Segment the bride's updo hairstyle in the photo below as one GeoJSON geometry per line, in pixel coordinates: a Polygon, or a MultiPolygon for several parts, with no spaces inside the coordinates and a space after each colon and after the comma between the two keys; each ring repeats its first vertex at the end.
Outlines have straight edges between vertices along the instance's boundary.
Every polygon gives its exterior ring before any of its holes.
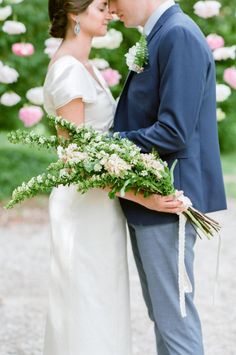
{"type": "Polygon", "coordinates": [[[48,11],[51,24],[49,32],[52,37],[59,38],[63,38],[65,37],[68,24],[68,14],[71,13],[78,15],[80,13],[84,12],[93,1],[94,0],[70,0],[72,1],[64,0],[49,0],[48,5],[48,11]]]}

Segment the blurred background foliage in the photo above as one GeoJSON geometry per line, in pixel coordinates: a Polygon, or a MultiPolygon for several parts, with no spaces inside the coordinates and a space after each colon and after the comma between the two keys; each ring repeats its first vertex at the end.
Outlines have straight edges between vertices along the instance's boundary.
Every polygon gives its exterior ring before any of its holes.
{"type": "MultiPolygon", "coordinates": [[[[0,199],[8,197],[12,189],[31,176],[40,173],[54,156],[52,152],[46,153],[18,146],[13,147],[7,142],[6,135],[7,131],[24,127],[18,116],[19,109],[24,105],[29,103],[25,96],[27,91],[31,88],[43,85],[49,61],[48,55],[44,53],[45,41],[48,37],[48,28],[49,24],[47,12],[47,0],[25,0],[19,4],[11,4],[14,15],[6,20],[16,20],[25,24],[27,28],[26,33],[19,35],[10,35],[2,31],[3,21],[0,21],[0,61],[18,71],[20,75],[17,82],[10,84],[0,84],[0,96],[7,91],[13,91],[21,96],[21,100],[17,105],[10,107],[0,105],[0,199]],[[12,53],[11,47],[14,42],[31,42],[35,48],[35,53],[29,57],[21,57],[12,53]]],[[[230,0],[221,0],[222,6],[220,16],[204,19],[194,14],[193,6],[197,2],[194,0],[179,0],[180,6],[200,27],[206,36],[211,33],[216,33],[224,38],[226,46],[236,45],[236,4],[230,0]]],[[[92,49],[91,57],[102,58],[108,61],[111,68],[118,70],[122,76],[120,83],[110,89],[115,97],[119,96],[128,71],[125,61],[124,55],[127,51],[140,37],[139,31],[135,29],[125,29],[122,23],[115,21],[110,24],[110,28],[114,28],[123,33],[123,41],[120,47],[116,49],[92,49]]],[[[226,168],[227,174],[231,173],[230,167],[234,166],[236,147],[236,90],[232,89],[232,93],[229,99],[217,105],[226,113],[226,118],[218,123],[220,144],[223,155],[223,164],[226,168]]],[[[218,83],[224,83],[223,73],[226,68],[235,66],[235,60],[230,59],[225,61],[220,61],[216,63],[218,83]]],[[[32,129],[45,133],[50,129],[45,114],[43,120],[32,129]]],[[[8,5],[10,0],[3,0],[0,7],[8,5]]]]}

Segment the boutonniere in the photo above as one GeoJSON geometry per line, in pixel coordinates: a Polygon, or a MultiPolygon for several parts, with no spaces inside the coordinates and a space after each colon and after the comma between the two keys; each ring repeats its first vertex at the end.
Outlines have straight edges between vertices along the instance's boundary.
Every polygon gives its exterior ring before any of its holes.
{"type": "Polygon", "coordinates": [[[144,69],[144,66],[148,64],[148,55],[147,40],[145,35],[141,35],[140,39],[134,46],[129,49],[128,53],[125,54],[126,59],[126,63],[129,69],[129,70],[133,71],[137,73],[141,73],[144,69]]]}

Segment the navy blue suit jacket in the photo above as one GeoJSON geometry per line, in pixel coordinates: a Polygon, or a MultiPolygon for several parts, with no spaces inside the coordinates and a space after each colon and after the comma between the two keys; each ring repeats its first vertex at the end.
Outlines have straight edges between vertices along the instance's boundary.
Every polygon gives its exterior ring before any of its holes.
{"type": "MultiPolygon", "coordinates": [[[[192,201],[194,207],[204,212],[221,210],[226,208],[226,201],[221,167],[217,128],[216,111],[215,66],[213,57],[204,36],[196,24],[180,9],[179,5],[174,5],[165,12],[157,22],[147,38],[149,55],[149,63],[142,73],[130,72],[120,98],[115,116],[114,130],[135,143],[146,153],[151,152],[152,148],[156,148],[162,159],[171,165],[175,159],[179,159],[174,172],[175,187],[185,193],[192,201]]],[[[120,199],[121,205],[129,223],[147,225],[165,223],[176,220],[176,215],[156,212],[124,199],[120,199]]]]}

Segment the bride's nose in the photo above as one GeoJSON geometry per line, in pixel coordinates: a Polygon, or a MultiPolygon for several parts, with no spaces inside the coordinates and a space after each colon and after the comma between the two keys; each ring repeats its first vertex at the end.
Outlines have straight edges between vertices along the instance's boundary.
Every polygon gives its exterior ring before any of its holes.
{"type": "Polygon", "coordinates": [[[106,19],[110,21],[114,18],[113,17],[112,13],[108,10],[107,14],[106,19]]]}

